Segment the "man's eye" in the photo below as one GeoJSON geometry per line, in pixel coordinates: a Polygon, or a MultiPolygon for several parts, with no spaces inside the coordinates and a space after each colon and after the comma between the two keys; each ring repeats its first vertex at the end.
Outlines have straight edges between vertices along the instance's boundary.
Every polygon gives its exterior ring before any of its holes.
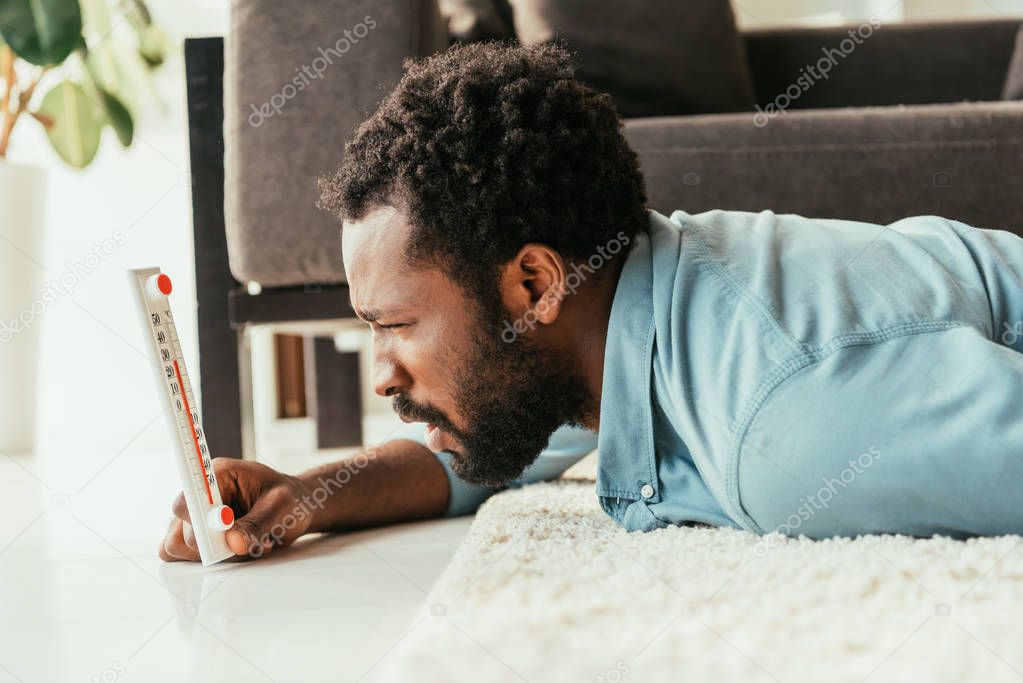
{"type": "Polygon", "coordinates": [[[399,323],[397,324],[388,324],[386,325],[382,324],[379,326],[383,329],[394,329],[404,327],[408,325],[405,323],[399,323]]]}

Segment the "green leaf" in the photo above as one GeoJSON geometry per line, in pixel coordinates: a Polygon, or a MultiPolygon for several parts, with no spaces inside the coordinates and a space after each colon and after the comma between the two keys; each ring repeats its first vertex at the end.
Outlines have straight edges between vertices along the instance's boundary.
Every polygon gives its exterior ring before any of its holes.
{"type": "Polygon", "coordinates": [[[117,98],[105,89],[97,88],[100,98],[100,102],[108,121],[114,129],[122,146],[127,147],[131,145],[133,137],[133,121],[130,112],[117,98]]]}
{"type": "Polygon", "coordinates": [[[104,120],[103,112],[88,98],[80,85],[70,81],[64,81],[46,93],[38,112],[53,119],[54,125],[48,128],[46,132],[52,145],[62,159],[75,168],[84,168],[94,159],[97,152],[104,120]]]}
{"type": "Polygon", "coordinates": [[[154,68],[159,66],[164,62],[167,49],[167,45],[168,41],[164,33],[156,26],[151,24],[143,28],[139,33],[139,53],[143,59],[150,68],[154,68]]]}
{"type": "Polygon", "coordinates": [[[0,0],[0,34],[17,55],[26,61],[38,65],[57,65],[63,62],[81,39],[82,29],[81,11],[77,0],[0,0]]]}
{"type": "Polygon", "coordinates": [[[100,69],[95,57],[97,53],[83,50],[83,56],[85,67],[85,93],[99,105],[105,116],[106,120],[114,129],[122,145],[127,148],[131,143],[133,138],[133,121],[131,113],[118,96],[115,95],[100,76],[100,69]]]}

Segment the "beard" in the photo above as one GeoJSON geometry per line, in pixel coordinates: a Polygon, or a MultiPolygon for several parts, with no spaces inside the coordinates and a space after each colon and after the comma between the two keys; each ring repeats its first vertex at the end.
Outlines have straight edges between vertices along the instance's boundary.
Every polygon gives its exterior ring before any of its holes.
{"type": "Polygon", "coordinates": [[[456,389],[453,395],[458,413],[465,417],[465,429],[457,429],[443,413],[432,406],[417,404],[403,394],[394,398],[394,410],[409,419],[432,423],[457,439],[464,449],[462,453],[452,452],[451,466],[456,475],[468,483],[493,487],[503,486],[521,476],[547,446],[554,431],[565,424],[579,425],[585,415],[591,413],[596,402],[580,372],[566,369],[577,366],[547,349],[540,348],[521,335],[509,343],[502,340],[500,323],[492,320],[478,326],[471,357],[459,368],[451,368],[456,389]]]}

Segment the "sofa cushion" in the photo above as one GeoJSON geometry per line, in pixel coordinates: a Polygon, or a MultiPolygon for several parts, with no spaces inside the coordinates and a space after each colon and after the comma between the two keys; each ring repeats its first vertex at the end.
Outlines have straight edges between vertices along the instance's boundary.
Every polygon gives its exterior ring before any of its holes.
{"type": "Polygon", "coordinates": [[[1006,71],[1020,23],[1018,19],[975,20],[928,23],[895,23],[879,25],[876,17],[859,25],[758,29],[744,34],[747,55],[760,107],[787,104],[789,109],[807,109],[975,101],[996,101],[1000,98],[1006,71]]]}
{"type": "Polygon", "coordinates": [[[254,281],[270,287],[344,281],[337,217],[316,208],[318,177],[335,169],[342,162],[344,146],[356,128],[401,77],[403,60],[447,46],[435,0],[392,1],[372,0],[304,0],[301,12],[281,0],[249,0],[231,3],[231,27],[225,51],[225,221],[231,271],[239,281],[254,281]]]}
{"type": "Polygon", "coordinates": [[[1023,26],[1017,34],[1015,48],[1009,67],[1003,89],[1002,96],[1002,100],[1019,100],[1023,99],[1023,26]]]}
{"type": "Polygon", "coordinates": [[[578,76],[593,88],[612,94],[621,115],[628,117],[741,111],[753,107],[754,97],[742,41],[728,0],[644,0],[625,4],[619,0],[511,0],[517,37],[524,45],[558,38],[577,55],[578,76]]]}
{"type": "Polygon", "coordinates": [[[1012,102],[794,111],[761,127],[754,126],[751,114],[640,119],[626,122],[625,135],[639,157],[651,207],[665,214],[678,208],[693,213],[714,209],[795,213],[812,217],[860,220],[885,224],[912,215],[932,214],[957,219],[977,227],[1000,228],[1023,234],[1023,212],[1017,177],[1005,170],[1015,168],[1023,151],[1023,104],[1012,102]]]}

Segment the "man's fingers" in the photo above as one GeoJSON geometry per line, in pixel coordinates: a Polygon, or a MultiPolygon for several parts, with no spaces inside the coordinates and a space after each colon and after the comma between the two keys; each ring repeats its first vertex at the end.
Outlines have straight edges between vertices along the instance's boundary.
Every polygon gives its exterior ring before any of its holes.
{"type": "Polygon", "coordinates": [[[198,551],[188,546],[184,540],[183,529],[184,523],[179,519],[175,518],[171,523],[158,554],[165,561],[195,561],[199,560],[199,556],[198,551]]]}
{"type": "Polygon", "coordinates": [[[198,548],[193,528],[190,523],[182,523],[183,538],[186,545],[191,549],[198,552],[198,548]]]}
{"type": "Polygon", "coordinates": [[[162,539],[158,551],[158,555],[161,560],[165,562],[170,562],[179,561],[178,558],[172,556],[168,554],[165,548],[166,539],[162,539]]]}
{"type": "Polygon", "coordinates": [[[284,528],[279,522],[297,503],[282,489],[272,489],[259,498],[246,514],[235,521],[234,525],[226,534],[226,541],[233,552],[237,555],[247,555],[254,558],[258,558],[275,545],[281,544],[284,528]]]}
{"type": "MultiPolygon", "coordinates": [[[[286,545],[304,532],[308,525],[306,510],[298,508],[302,488],[286,477],[264,465],[221,458],[216,458],[213,464],[224,503],[231,506],[238,517],[226,536],[227,545],[239,559],[260,557],[276,545],[286,545]],[[296,510],[294,519],[288,514],[296,510]]],[[[199,554],[184,495],[180,493],[171,505],[175,518],[159,550],[160,557],[165,560],[199,560],[199,554]]]]}
{"type": "Polygon", "coordinates": [[[172,504],[172,512],[177,518],[185,522],[190,522],[190,518],[189,514],[183,493],[179,493],[172,504]]]}

